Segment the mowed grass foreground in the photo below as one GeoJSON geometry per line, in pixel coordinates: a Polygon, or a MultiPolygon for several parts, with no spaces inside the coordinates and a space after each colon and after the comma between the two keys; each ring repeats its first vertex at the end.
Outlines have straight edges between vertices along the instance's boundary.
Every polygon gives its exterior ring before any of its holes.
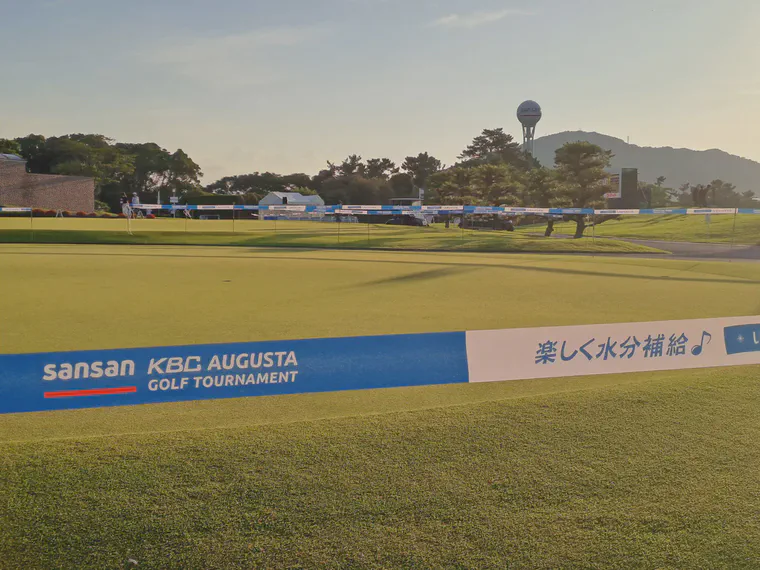
{"type": "MultiPolygon", "coordinates": [[[[265,398],[7,416],[0,417],[0,568],[121,568],[132,558],[143,568],[291,568],[400,567],[517,568],[598,567],[756,567],[760,556],[760,431],[758,367],[265,398]]],[[[0,311],[5,352],[226,341],[760,314],[760,265],[574,257],[304,251],[188,248],[0,246],[0,311]]]]}
{"type": "Polygon", "coordinates": [[[0,243],[132,244],[147,245],[200,245],[270,247],[307,247],[341,249],[450,250],[516,252],[593,253],[665,253],[656,249],[615,240],[597,240],[590,236],[579,240],[565,239],[548,239],[518,232],[461,230],[452,226],[446,229],[442,223],[429,227],[412,227],[375,224],[258,220],[192,220],[161,218],[153,220],[139,219],[131,222],[131,235],[127,230],[127,221],[122,219],[39,218],[31,221],[28,217],[0,218],[0,243]]]}

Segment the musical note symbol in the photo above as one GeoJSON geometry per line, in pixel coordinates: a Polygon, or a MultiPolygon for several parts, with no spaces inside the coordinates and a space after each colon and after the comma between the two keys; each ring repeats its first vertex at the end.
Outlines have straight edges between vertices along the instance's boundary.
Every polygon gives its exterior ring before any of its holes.
{"type": "Polygon", "coordinates": [[[693,347],[691,351],[694,356],[698,356],[702,354],[705,344],[705,340],[707,340],[706,344],[710,344],[712,338],[711,334],[705,331],[702,336],[701,343],[693,347]]]}

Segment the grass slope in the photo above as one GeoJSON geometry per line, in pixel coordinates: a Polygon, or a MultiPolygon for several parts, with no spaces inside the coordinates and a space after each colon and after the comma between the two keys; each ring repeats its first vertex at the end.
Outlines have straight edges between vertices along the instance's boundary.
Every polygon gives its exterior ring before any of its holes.
{"type": "MultiPolygon", "coordinates": [[[[760,458],[759,367],[297,396],[0,416],[0,568],[120,568],[132,557],[144,568],[323,568],[449,567],[453,568],[754,567],[760,556],[760,524],[757,519],[760,458]]],[[[0,350],[10,352],[503,327],[760,314],[758,264],[487,254],[259,250],[219,248],[0,245],[0,350]],[[153,301],[125,306],[124,299],[153,301]]]]}
{"type": "MultiPolygon", "coordinates": [[[[674,215],[672,216],[635,216],[623,217],[618,220],[610,220],[596,226],[595,233],[597,237],[690,242],[729,243],[760,245],[760,215],[739,215],[735,220],[733,215],[712,215],[708,226],[704,216],[696,215],[674,215]]],[[[556,226],[557,232],[564,234],[572,234],[575,230],[575,223],[563,223],[556,226]]],[[[585,234],[590,237],[592,230],[588,227],[585,234]]],[[[537,229],[524,230],[528,233],[535,233],[537,229]]]]}
{"type": "Polygon", "coordinates": [[[585,253],[599,252],[616,253],[663,253],[659,250],[619,241],[586,239],[576,240],[551,240],[519,233],[446,229],[441,225],[423,228],[380,225],[269,221],[239,221],[223,220],[190,221],[166,219],[148,220],[135,220],[132,224],[133,236],[126,232],[126,220],[70,219],[56,219],[46,218],[35,220],[32,233],[29,218],[0,218],[0,243],[136,244],[147,245],[195,245],[285,247],[307,247],[353,249],[465,250],[474,251],[585,253]]]}

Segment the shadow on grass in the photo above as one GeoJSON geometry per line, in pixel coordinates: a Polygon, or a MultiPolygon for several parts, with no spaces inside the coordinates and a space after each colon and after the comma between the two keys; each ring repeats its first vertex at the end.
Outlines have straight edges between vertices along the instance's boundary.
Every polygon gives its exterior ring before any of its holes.
{"type": "Polygon", "coordinates": [[[558,249],[553,249],[546,243],[521,236],[508,236],[501,234],[475,235],[425,229],[415,230],[388,230],[381,226],[368,234],[363,231],[364,226],[352,227],[338,236],[338,232],[288,231],[276,233],[264,232],[255,235],[223,232],[135,232],[131,235],[125,232],[73,230],[38,230],[33,233],[28,230],[0,230],[0,242],[9,243],[137,245],[178,245],[197,246],[204,245],[258,247],[303,247],[333,249],[378,249],[432,251],[539,252],[550,251],[554,253],[591,253],[602,252],[606,249],[616,253],[628,253],[626,249],[609,243],[609,248],[596,244],[590,248],[588,243],[569,242],[558,249]]]}
{"type": "MultiPolygon", "coordinates": [[[[245,256],[237,255],[200,254],[138,253],[134,252],[117,254],[126,257],[156,257],[196,259],[200,258],[223,259],[255,259],[285,261],[322,261],[334,263],[380,263],[397,265],[442,266],[461,268],[484,268],[590,277],[603,277],[632,279],[644,281],[667,281],[671,282],[728,284],[758,286],[760,280],[737,278],[731,279],[673,276],[650,276],[633,273],[621,273],[554,267],[529,266],[506,263],[492,264],[467,261],[448,262],[444,259],[433,261],[414,260],[317,257],[306,257],[294,255],[261,255],[265,251],[256,246],[250,248],[245,256]]],[[[112,257],[114,253],[84,252],[57,252],[56,255],[86,256],[99,256],[112,257]]],[[[51,255],[47,252],[19,251],[17,252],[3,252],[7,255],[51,255]]],[[[314,247],[297,247],[299,254],[306,251],[319,252],[329,251],[330,248],[314,247]]],[[[281,248],[274,246],[268,251],[280,253],[281,248]]],[[[380,283],[368,282],[359,286],[375,285],[380,283]]],[[[87,242],[102,245],[101,241],[87,242]]],[[[183,244],[190,246],[203,244],[183,244]]],[[[232,244],[217,244],[223,246],[232,244]]],[[[386,253],[396,253],[391,250],[386,253]]],[[[532,252],[519,252],[529,254],[532,252]]],[[[559,252],[546,252],[555,254],[559,252]]]]}
{"type": "Polygon", "coordinates": [[[452,267],[446,267],[444,268],[434,269],[376,280],[368,282],[362,284],[362,286],[369,286],[393,284],[433,280],[452,275],[466,273],[474,268],[452,267]]]}

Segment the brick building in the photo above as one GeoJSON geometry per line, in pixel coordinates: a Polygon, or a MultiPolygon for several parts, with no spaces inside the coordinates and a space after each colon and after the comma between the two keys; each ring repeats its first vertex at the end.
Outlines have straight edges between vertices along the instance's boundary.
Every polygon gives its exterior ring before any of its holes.
{"type": "Polygon", "coordinates": [[[95,208],[95,187],[93,178],[73,176],[32,174],[26,172],[26,161],[16,155],[0,154],[0,206],[29,207],[47,209],[93,212],[95,208]]]}

